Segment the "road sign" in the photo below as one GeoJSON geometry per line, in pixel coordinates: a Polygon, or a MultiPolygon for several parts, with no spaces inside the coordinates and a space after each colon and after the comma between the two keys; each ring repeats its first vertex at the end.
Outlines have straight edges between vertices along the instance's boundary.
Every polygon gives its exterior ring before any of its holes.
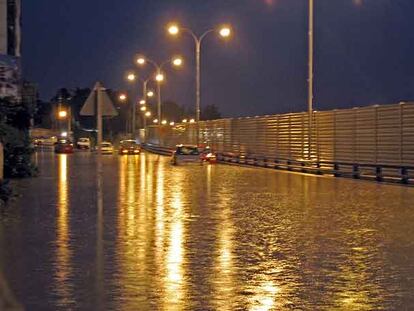
{"type": "Polygon", "coordinates": [[[93,89],[84,104],[80,112],[80,115],[85,116],[93,116],[97,114],[97,109],[98,103],[100,105],[102,116],[117,116],[118,113],[113,104],[111,100],[105,90],[105,89],[100,82],[96,82],[96,83],[93,89]],[[98,101],[98,90],[99,94],[100,104],[98,101]]]}
{"type": "Polygon", "coordinates": [[[103,128],[102,116],[115,116],[118,114],[111,101],[103,86],[100,82],[96,82],[94,87],[87,99],[80,112],[80,115],[87,116],[92,116],[96,115],[97,139],[97,145],[98,155],[102,154],[101,153],[101,148],[103,128]]]}

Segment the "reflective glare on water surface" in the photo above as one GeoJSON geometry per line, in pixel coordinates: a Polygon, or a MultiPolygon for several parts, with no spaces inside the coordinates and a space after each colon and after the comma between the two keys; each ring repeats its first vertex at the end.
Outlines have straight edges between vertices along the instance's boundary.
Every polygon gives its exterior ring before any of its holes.
{"type": "Polygon", "coordinates": [[[220,165],[170,166],[168,158],[144,153],[138,156],[103,156],[101,166],[97,162],[96,156],[85,152],[72,155],[55,155],[49,152],[40,152],[34,156],[42,172],[38,178],[19,181],[18,186],[22,196],[0,215],[0,266],[18,300],[29,310],[342,310],[414,310],[414,188],[327,177],[321,177],[267,170],[220,165]]]}

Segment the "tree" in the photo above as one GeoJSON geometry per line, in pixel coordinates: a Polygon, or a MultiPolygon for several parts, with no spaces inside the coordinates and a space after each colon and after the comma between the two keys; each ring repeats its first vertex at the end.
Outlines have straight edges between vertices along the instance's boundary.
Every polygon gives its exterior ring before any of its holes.
{"type": "Polygon", "coordinates": [[[27,104],[20,102],[14,102],[8,99],[2,98],[0,100],[0,140],[4,147],[4,177],[8,178],[15,177],[26,177],[33,176],[36,171],[35,167],[31,161],[31,156],[33,152],[33,149],[30,144],[29,130],[31,114],[27,104]]]}
{"type": "Polygon", "coordinates": [[[203,120],[210,120],[219,119],[221,118],[221,114],[218,109],[218,108],[215,104],[211,104],[206,106],[202,109],[200,119],[203,120]]]}
{"type": "MultiPolygon", "coordinates": [[[[168,100],[162,103],[162,111],[161,109],[162,115],[162,119],[164,120],[173,121],[178,122],[176,121],[181,121],[185,116],[185,109],[180,105],[173,101],[169,100],[168,100]]],[[[156,109],[153,111],[156,113],[156,109]]],[[[157,115],[155,114],[154,114],[155,117],[157,115]]]]}

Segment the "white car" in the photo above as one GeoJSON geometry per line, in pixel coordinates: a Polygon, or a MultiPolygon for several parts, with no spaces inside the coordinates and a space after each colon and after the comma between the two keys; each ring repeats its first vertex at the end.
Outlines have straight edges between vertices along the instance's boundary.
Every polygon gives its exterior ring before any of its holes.
{"type": "Polygon", "coordinates": [[[91,142],[89,138],[85,138],[86,137],[82,138],[79,138],[77,142],[76,147],[79,149],[90,149],[91,147],[91,142]]]}
{"type": "Polygon", "coordinates": [[[104,140],[101,144],[101,153],[104,154],[113,154],[114,152],[114,148],[112,144],[112,143],[105,141],[104,140]]]}
{"type": "Polygon", "coordinates": [[[171,162],[173,165],[177,165],[183,163],[197,163],[202,164],[202,161],[200,153],[197,147],[198,146],[188,145],[178,145],[173,153],[172,157],[171,162]]]}

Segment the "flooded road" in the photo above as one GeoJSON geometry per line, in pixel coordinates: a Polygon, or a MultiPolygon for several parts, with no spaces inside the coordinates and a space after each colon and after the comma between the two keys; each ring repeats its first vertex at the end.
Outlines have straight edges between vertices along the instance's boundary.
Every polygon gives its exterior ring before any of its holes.
{"type": "Polygon", "coordinates": [[[304,175],[270,170],[217,165],[171,166],[167,157],[149,154],[134,156],[102,156],[102,175],[93,154],[58,155],[41,151],[35,156],[42,174],[37,178],[19,181],[19,191],[23,194],[9,208],[1,212],[0,229],[0,266],[18,300],[29,310],[342,310],[414,310],[414,188],[345,179],[304,175]]]}

